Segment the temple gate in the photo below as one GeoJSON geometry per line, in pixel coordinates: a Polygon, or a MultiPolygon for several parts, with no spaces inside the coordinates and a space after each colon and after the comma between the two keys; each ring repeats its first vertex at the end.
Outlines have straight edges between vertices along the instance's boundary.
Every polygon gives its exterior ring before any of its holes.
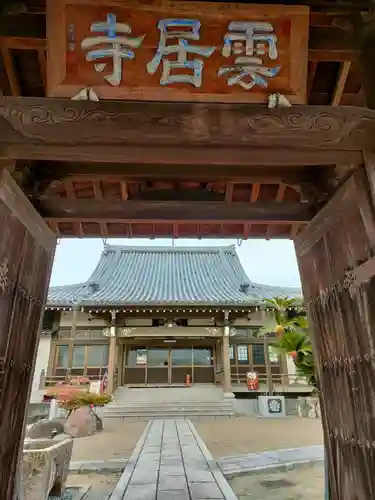
{"type": "Polygon", "coordinates": [[[301,0],[304,6],[236,3],[150,1],[146,6],[134,0],[47,0],[47,12],[42,0],[27,0],[19,12],[10,0],[0,20],[0,202],[0,415],[0,499],[14,500],[17,463],[41,317],[51,269],[56,237],[141,237],[294,238],[316,349],[327,452],[330,465],[330,500],[368,500],[375,495],[373,402],[375,394],[373,313],[374,297],[375,204],[373,146],[375,116],[374,69],[375,34],[370,1],[301,0]]]}

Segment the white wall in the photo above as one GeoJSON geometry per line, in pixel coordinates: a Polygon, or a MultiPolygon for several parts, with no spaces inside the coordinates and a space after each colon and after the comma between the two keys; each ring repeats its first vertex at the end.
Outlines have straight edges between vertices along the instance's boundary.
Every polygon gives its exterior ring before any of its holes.
{"type": "MultiPolygon", "coordinates": [[[[108,327],[108,321],[104,318],[92,318],[89,322],[88,318],[89,316],[87,312],[78,311],[77,316],[77,326],[89,328],[89,327],[104,326],[108,327]]],[[[71,327],[73,318],[73,311],[61,311],[60,326],[63,327],[71,327]]]]}
{"type": "Polygon", "coordinates": [[[43,369],[46,375],[50,353],[51,343],[51,336],[41,336],[40,338],[36,360],[34,376],[32,386],[31,398],[30,401],[33,402],[40,402],[42,398],[41,390],[39,390],[40,380],[40,376],[43,369]]]}
{"type": "Polygon", "coordinates": [[[152,326],[152,318],[140,318],[128,317],[130,318],[126,318],[126,326],[135,327],[147,327],[152,326]]]}
{"type": "Polygon", "coordinates": [[[289,355],[287,355],[286,358],[287,363],[287,367],[288,375],[295,376],[296,374],[296,367],[293,358],[289,355]]]}

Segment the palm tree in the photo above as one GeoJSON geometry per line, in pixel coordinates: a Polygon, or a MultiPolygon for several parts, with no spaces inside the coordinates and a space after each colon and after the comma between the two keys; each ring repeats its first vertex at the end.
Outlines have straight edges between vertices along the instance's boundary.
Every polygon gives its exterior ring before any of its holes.
{"type": "Polygon", "coordinates": [[[297,305],[297,300],[289,297],[275,297],[271,299],[264,299],[264,305],[272,309],[273,312],[272,317],[267,318],[266,322],[259,331],[260,336],[275,332],[279,336],[283,335],[287,331],[293,330],[295,326],[295,320],[288,317],[287,310],[297,305]]]}
{"type": "Polygon", "coordinates": [[[306,316],[298,315],[291,319],[288,315],[287,310],[298,305],[296,299],[292,299],[287,297],[274,297],[273,299],[264,299],[264,304],[272,309],[273,313],[271,317],[259,331],[264,334],[275,332],[278,338],[271,346],[279,352],[292,356],[295,365],[298,373],[306,377],[311,385],[316,387],[315,368],[312,345],[310,340],[306,316]]]}

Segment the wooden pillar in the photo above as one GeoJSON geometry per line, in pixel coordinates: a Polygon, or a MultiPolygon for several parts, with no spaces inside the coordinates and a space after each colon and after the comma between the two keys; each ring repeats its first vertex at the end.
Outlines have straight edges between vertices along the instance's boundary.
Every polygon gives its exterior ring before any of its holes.
{"type": "Polygon", "coordinates": [[[117,342],[116,331],[116,312],[112,310],[111,315],[110,340],[109,347],[108,372],[108,381],[107,385],[106,392],[111,393],[114,391],[114,379],[116,364],[116,346],[117,342]]]}
{"type": "Polygon", "coordinates": [[[272,396],[274,392],[273,388],[272,371],[271,363],[269,353],[269,341],[268,334],[266,334],[264,338],[264,354],[266,370],[267,382],[267,389],[268,395],[272,396]]]}
{"type": "Polygon", "coordinates": [[[29,398],[30,394],[41,325],[56,243],[56,238],[7,172],[0,170],[0,349],[0,437],[1,441],[0,452],[0,500],[13,500],[16,496],[17,473],[29,398]]]}
{"type": "Polygon", "coordinates": [[[229,349],[229,335],[230,334],[226,335],[225,330],[230,328],[228,327],[224,327],[224,332],[222,346],[222,354],[223,376],[223,387],[225,396],[229,396],[232,395],[231,370],[230,364],[229,349]]]}
{"type": "Polygon", "coordinates": [[[374,414],[375,386],[375,216],[374,202],[371,197],[372,187],[364,168],[359,168],[312,221],[296,238],[295,245],[302,281],[305,301],[313,334],[314,351],[317,365],[317,378],[320,391],[322,416],[325,438],[329,479],[329,500],[367,500],[375,497],[375,437],[374,414]]]}
{"type": "Polygon", "coordinates": [[[216,375],[215,382],[218,383],[222,383],[223,381],[223,375],[222,354],[222,341],[218,340],[215,347],[216,351],[216,375]]]}
{"type": "MultiPolygon", "coordinates": [[[[69,381],[71,374],[73,362],[73,352],[75,344],[77,327],[78,316],[79,310],[77,306],[72,307],[72,317],[71,330],[70,339],[68,345],[68,366],[66,374],[66,382],[70,382],[69,381]]],[[[85,368],[84,367],[84,372],[85,372],[85,368]]],[[[83,376],[85,373],[82,373],[83,376]]]]}
{"type": "Polygon", "coordinates": [[[230,335],[229,333],[230,329],[228,323],[228,315],[229,315],[228,311],[225,311],[225,319],[224,323],[225,323],[223,330],[222,347],[222,355],[223,377],[223,381],[224,397],[229,398],[233,398],[234,396],[232,391],[231,372],[230,360],[229,349],[229,339],[230,335]]]}

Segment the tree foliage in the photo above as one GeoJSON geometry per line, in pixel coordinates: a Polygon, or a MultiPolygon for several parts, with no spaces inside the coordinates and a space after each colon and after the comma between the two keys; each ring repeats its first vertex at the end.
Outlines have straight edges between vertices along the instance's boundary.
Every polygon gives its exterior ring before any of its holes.
{"type": "Polygon", "coordinates": [[[298,305],[296,300],[286,297],[275,297],[272,299],[264,299],[264,305],[272,310],[272,317],[264,326],[261,330],[263,334],[276,332],[277,336],[277,340],[271,344],[278,351],[292,356],[298,374],[307,377],[310,384],[316,387],[315,367],[312,344],[310,339],[307,319],[305,315],[299,314],[292,317],[288,314],[288,309],[294,308],[298,305]]]}
{"type": "Polygon", "coordinates": [[[87,406],[94,407],[100,407],[106,405],[112,401],[111,395],[107,394],[96,394],[85,391],[70,390],[66,389],[67,390],[61,391],[51,392],[51,395],[55,397],[58,401],[60,407],[70,412],[79,408],[87,406]]]}

